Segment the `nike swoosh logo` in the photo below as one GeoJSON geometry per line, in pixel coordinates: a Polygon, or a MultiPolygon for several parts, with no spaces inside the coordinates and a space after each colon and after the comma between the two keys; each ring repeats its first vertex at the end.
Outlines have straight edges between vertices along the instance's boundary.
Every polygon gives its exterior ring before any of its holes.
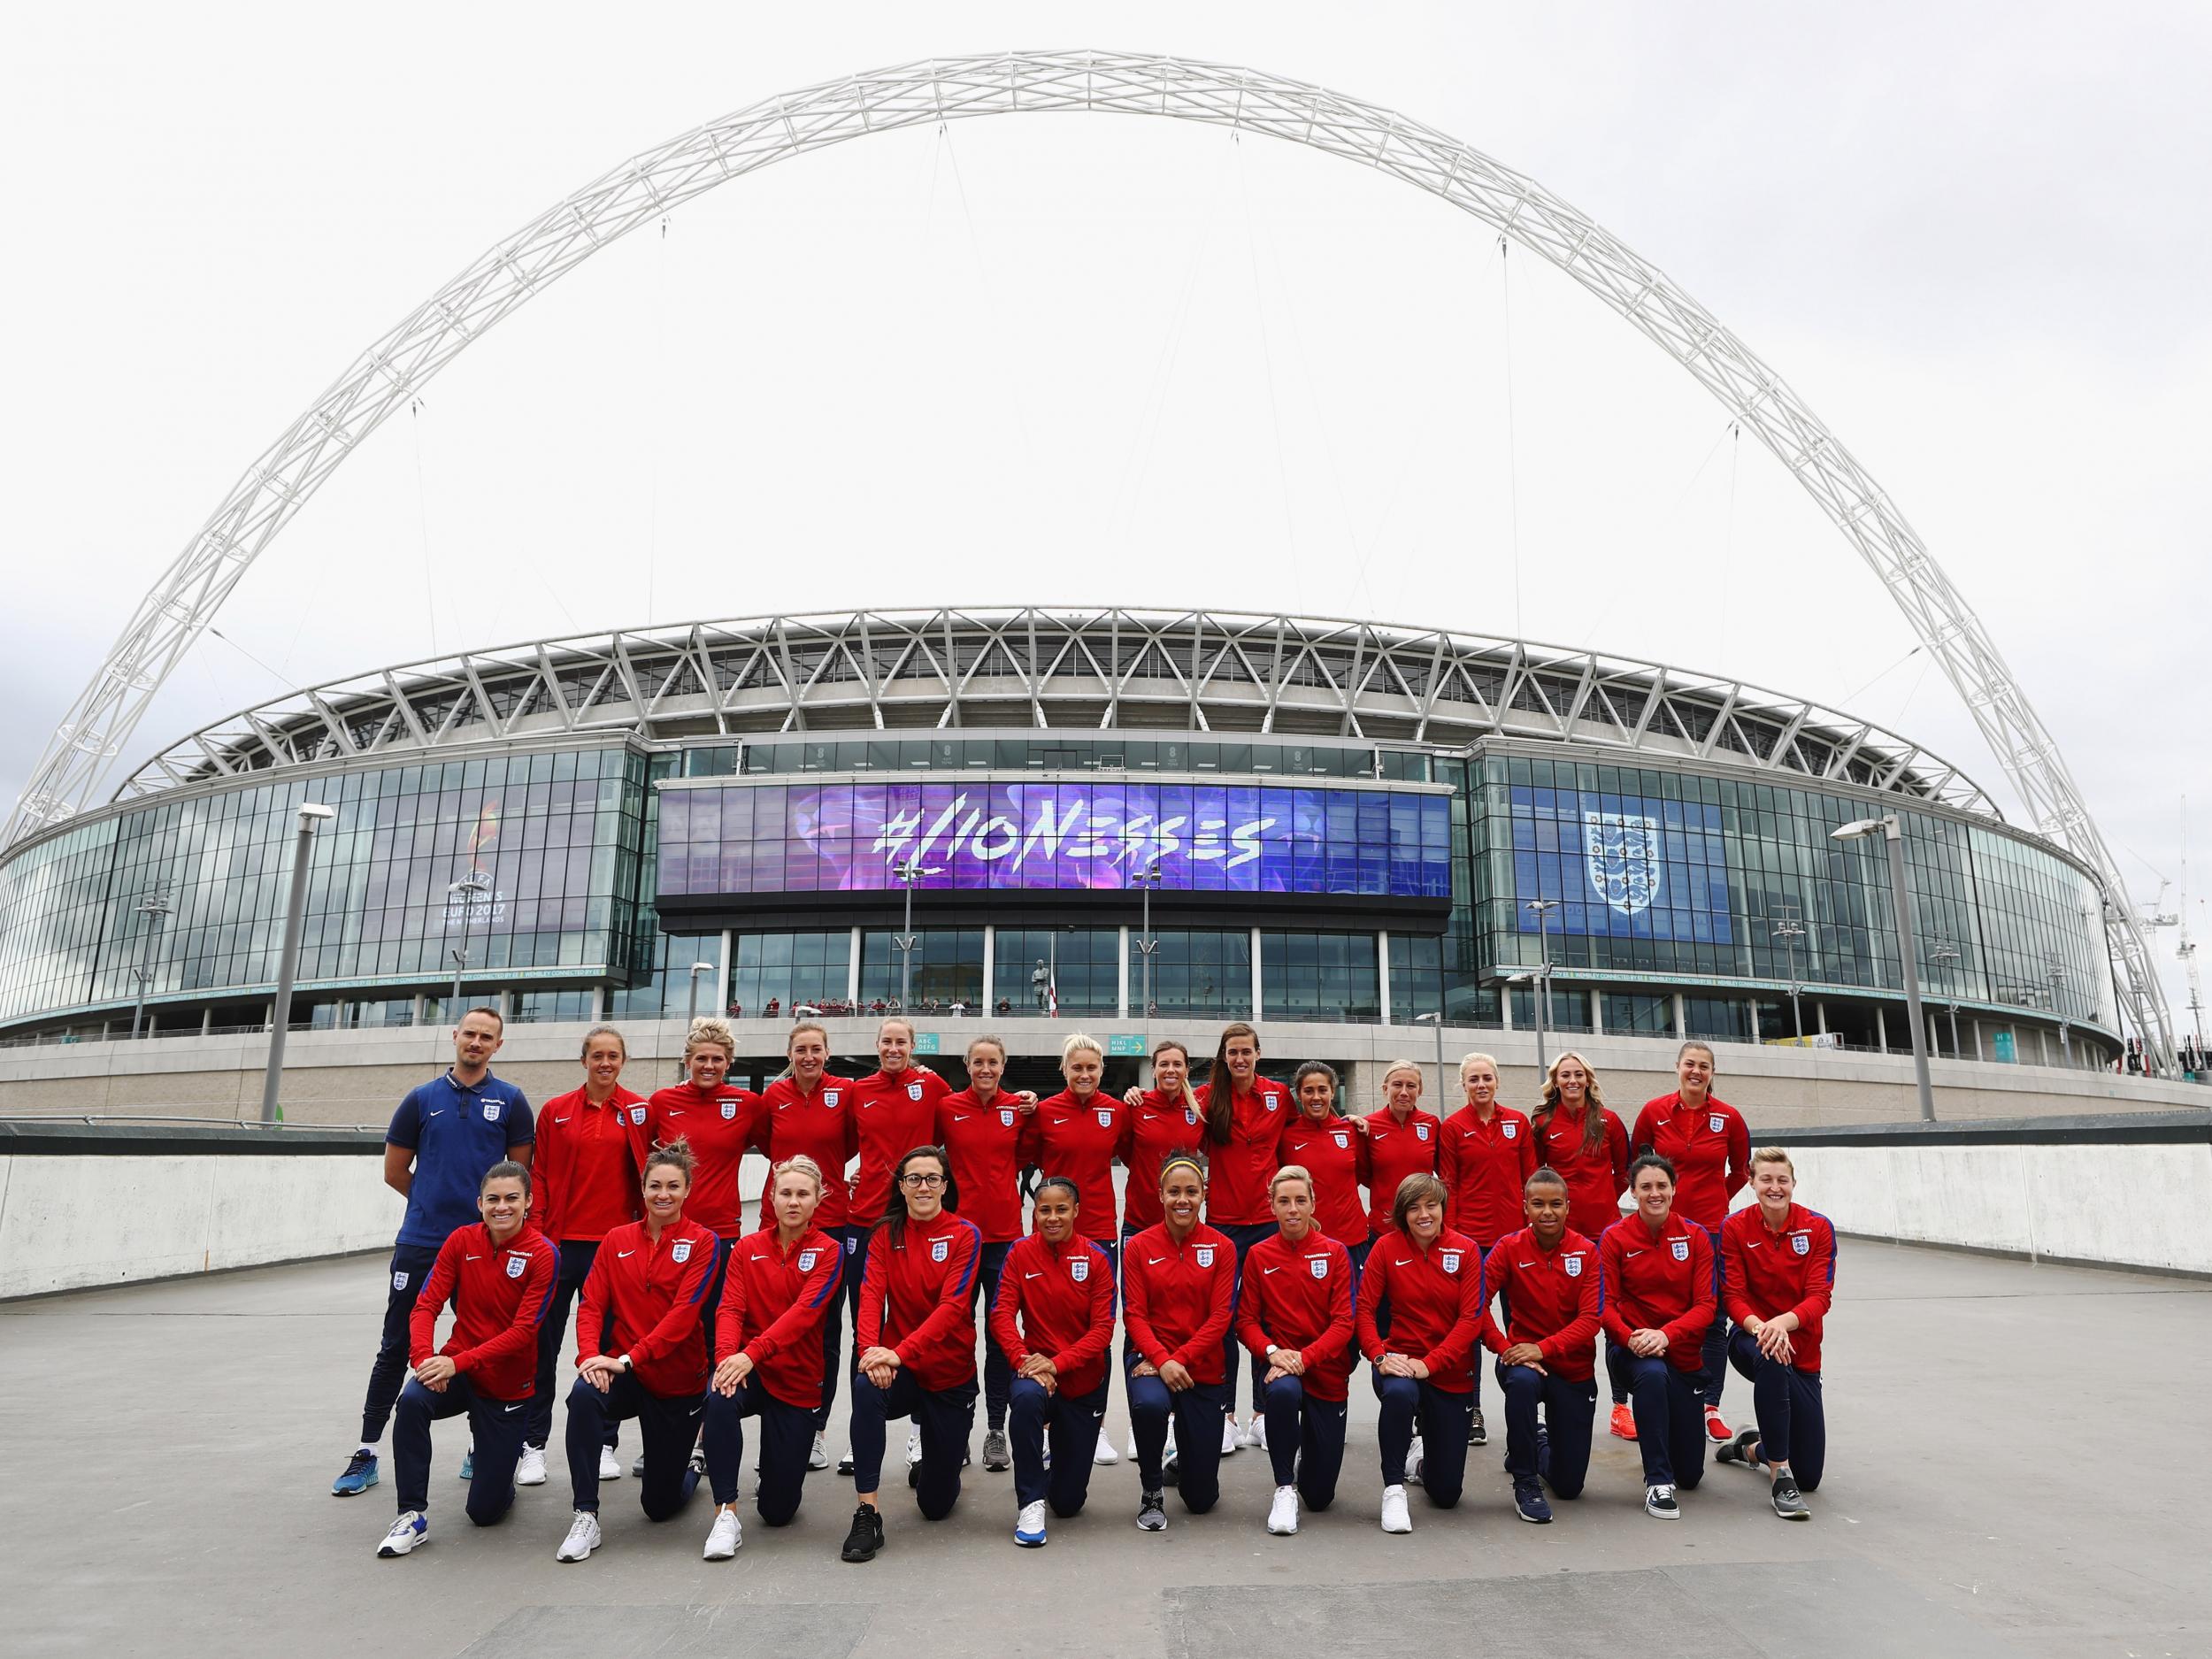
{"type": "Polygon", "coordinates": [[[1025,1279],[1032,1279],[1041,1276],[1041,1272],[1025,1272],[1024,1276],[1025,1279]]]}
{"type": "Polygon", "coordinates": [[[1280,1271],[1279,1267],[1263,1267],[1263,1275],[1271,1275],[1280,1271]]]}
{"type": "Polygon", "coordinates": [[[703,1409],[703,1405],[693,1408],[687,1415],[691,1417],[696,1417],[700,1416],[703,1409]]]}
{"type": "Polygon", "coordinates": [[[557,1125],[565,1125],[570,1121],[570,1118],[562,1117],[564,1118],[556,1118],[553,1121],[557,1125]]]}
{"type": "Polygon", "coordinates": [[[518,1402],[507,1405],[503,1408],[504,1413],[510,1414],[523,1408],[522,1405],[529,1402],[518,1402]]]}
{"type": "Polygon", "coordinates": [[[465,1255],[465,1259],[469,1262],[472,1262],[482,1259],[480,1256],[474,1255],[465,1255]]]}
{"type": "Polygon", "coordinates": [[[1763,1248],[1763,1240],[1747,1241],[1746,1248],[1763,1248]]]}
{"type": "Polygon", "coordinates": [[[956,1123],[964,1123],[969,1120],[968,1115],[955,1113],[952,1120],[956,1123]]]}
{"type": "Polygon", "coordinates": [[[618,1258],[626,1258],[635,1253],[634,1250],[626,1250],[618,1252],[618,1258]]]}
{"type": "Polygon", "coordinates": [[[668,1116],[672,1117],[686,1115],[682,1109],[664,1109],[668,1116]]]}
{"type": "Polygon", "coordinates": [[[1410,1258],[1399,1259],[1394,1257],[1392,1264],[1402,1267],[1410,1264],[1410,1258]]]}
{"type": "Polygon", "coordinates": [[[1632,1258],[1645,1253],[1643,1249],[1632,1249],[1624,1252],[1626,1258],[1632,1258]]]}
{"type": "Polygon", "coordinates": [[[430,1118],[434,1118],[443,1114],[443,1109],[432,1111],[426,1115],[430,1118]]]}
{"type": "Polygon", "coordinates": [[[1159,1265],[1164,1263],[1166,1258],[1147,1258],[1148,1265],[1159,1265]]]}

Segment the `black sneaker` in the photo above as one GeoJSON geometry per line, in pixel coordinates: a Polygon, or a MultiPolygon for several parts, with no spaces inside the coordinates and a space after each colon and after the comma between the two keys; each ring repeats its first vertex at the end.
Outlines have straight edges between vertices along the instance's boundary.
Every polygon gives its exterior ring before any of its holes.
{"type": "Polygon", "coordinates": [[[1740,1432],[1727,1443],[1717,1448],[1714,1453],[1715,1462],[1749,1467],[1755,1467],[1758,1461],[1753,1455],[1759,1444],[1758,1431],[1755,1428],[1747,1428],[1740,1432]]]}
{"type": "Polygon", "coordinates": [[[1486,1432],[1482,1411],[1479,1406],[1472,1409],[1470,1423],[1468,1443],[1471,1447],[1485,1446],[1487,1442],[1486,1432]]]}
{"type": "Polygon", "coordinates": [[[1811,1519],[1811,1512],[1793,1478],[1787,1472],[1778,1476],[1772,1483],[1770,1498],[1777,1516],[1786,1520],[1801,1521],[1811,1519]]]}
{"type": "Polygon", "coordinates": [[[1551,1509],[1536,1482],[1517,1483],[1514,1494],[1516,1509],[1523,1521],[1537,1524],[1549,1524],[1554,1517],[1551,1509]]]}
{"type": "Polygon", "coordinates": [[[863,1563],[872,1560],[884,1546],[885,1537],[880,1511],[863,1504],[856,1509],[851,1527],[841,1550],[841,1559],[848,1563],[863,1563]]]}
{"type": "Polygon", "coordinates": [[[1647,1513],[1658,1519],[1675,1520],[1680,1518],[1680,1511],[1673,1485],[1655,1485],[1647,1487],[1645,1507],[1647,1513]]]}
{"type": "Polygon", "coordinates": [[[849,1452],[839,1457],[835,1471],[841,1476],[849,1479],[855,1475],[855,1460],[849,1452]]]}
{"type": "Polygon", "coordinates": [[[1144,1492],[1141,1496],[1140,1512],[1136,1525],[1141,1531],[1156,1532],[1165,1530],[1167,1524],[1163,1491],[1153,1490],[1144,1492]]]}

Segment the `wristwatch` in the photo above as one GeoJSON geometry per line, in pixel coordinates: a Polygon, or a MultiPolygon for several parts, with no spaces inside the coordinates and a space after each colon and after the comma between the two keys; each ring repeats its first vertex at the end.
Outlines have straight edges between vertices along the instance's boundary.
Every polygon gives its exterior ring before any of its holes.
{"type": "Polygon", "coordinates": [[[1279,1350],[1279,1346],[1271,1342],[1265,1347],[1265,1356],[1271,1358],[1279,1350]]]}

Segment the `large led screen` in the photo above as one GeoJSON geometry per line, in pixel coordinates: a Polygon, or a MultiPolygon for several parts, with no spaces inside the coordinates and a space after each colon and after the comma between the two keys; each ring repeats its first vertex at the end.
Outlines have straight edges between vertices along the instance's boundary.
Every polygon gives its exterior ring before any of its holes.
{"type": "Polygon", "coordinates": [[[1449,797],[1406,791],[1120,781],[976,782],[838,782],[663,790],[659,821],[659,891],[664,896],[895,889],[894,864],[911,858],[922,870],[921,887],[945,889],[1125,889],[1156,860],[1164,890],[1449,898],[1449,797]]]}
{"type": "MultiPolygon", "coordinates": [[[[1516,786],[1509,792],[1516,895],[1521,902],[1540,897],[1561,902],[1542,924],[1552,933],[1573,935],[1655,938],[1729,944],[1732,936],[1721,809],[1714,804],[1594,792],[1516,786]]],[[[1521,932],[1536,933],[1539,918],[1523,903],[1517,916],[1521,932]]]]}

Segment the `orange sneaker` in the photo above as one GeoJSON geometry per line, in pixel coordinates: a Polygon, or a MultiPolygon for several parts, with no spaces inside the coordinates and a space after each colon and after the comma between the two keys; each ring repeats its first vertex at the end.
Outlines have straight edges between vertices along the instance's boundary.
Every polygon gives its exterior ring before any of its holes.
{"type": "Polygon", "coordinates": [[[1638,1437],[1632,1410],[1629,1404],[1623,1402],[1613,1405],[1609,1429],[1612,1436],[1633,1442],[1638,1437]]]}
{"type": "Polygon", "coordinates": [[[1720,1443],[1726,1443],[1733,1440],[1733,1433],[1722,1418],[1716,1406],[1707,1405],[1704,1409],[1704,1423],[1709,1440],[1720,1443]]]}

